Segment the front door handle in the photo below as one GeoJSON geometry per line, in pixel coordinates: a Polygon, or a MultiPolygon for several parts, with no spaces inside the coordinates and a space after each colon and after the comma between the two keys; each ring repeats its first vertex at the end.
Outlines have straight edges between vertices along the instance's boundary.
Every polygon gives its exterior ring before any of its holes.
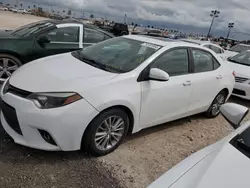
{"type": "Polygon", "coordinates": [[[220,79],[224,78],[223,77],[222,75],[219,75],[215,78],[220,79]]]}
{"type": "Polygon", "coordinates": [[[192,85],[191,81],[187,81],[183,83],[183,86],[188,86],[192,85]]]}

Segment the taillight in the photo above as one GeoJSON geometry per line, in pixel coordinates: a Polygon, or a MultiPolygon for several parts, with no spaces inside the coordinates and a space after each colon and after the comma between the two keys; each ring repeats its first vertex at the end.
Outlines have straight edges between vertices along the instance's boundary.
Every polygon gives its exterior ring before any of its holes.
{"type": "Polygon", "coordinates": [[[235,78],[236,76],[235,71],[232,72],[232,73],[235,78]]]}

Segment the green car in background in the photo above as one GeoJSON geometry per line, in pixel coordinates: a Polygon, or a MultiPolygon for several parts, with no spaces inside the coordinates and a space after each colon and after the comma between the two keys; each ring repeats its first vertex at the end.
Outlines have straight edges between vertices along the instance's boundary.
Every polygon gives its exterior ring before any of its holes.
{"type": "Polygon", "coordinates": [[[112,34],[90,25],[84,24],[80,22],[61,21],[53,20],[46,20],[29,24],[15,30],[0,30],[0,80],[2,81],[9,77],[10,75],[22,65],[36,59],[52,55],[78,50],[91,45],[114,37],[112,34]]]}

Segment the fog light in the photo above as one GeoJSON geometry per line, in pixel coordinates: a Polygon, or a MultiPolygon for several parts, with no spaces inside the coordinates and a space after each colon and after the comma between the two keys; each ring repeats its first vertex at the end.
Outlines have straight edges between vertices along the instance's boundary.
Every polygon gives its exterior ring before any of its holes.
{"type": "Polygon", "coordinates": [[[50,144],[57,146],[57,145],[52,137],[48,132],[43,130],[39,130],[40,134],[44,140],[50,144]]]}

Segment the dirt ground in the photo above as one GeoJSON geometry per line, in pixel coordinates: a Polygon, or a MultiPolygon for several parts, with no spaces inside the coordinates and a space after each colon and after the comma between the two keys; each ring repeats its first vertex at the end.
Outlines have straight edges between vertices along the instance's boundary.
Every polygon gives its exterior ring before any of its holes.
{"type": "MultiPolygon", "coordinates": [[[[4,136],[4,132],[0,133],[0,187],[98,187],[118,187],[141,188],[145,187],[176,164],[191,154],[204,147],[217,141],[232,131],[232,129],[226,121],[220,116],[214,119],[207,119],[201,114],[144,130],[127,138],[125,142],[114,152],[106,156],[97,158],[93,158],[79,152],[46,152],[30,149],[14,144],[9,137],[4,136]]],[[[6,20],[0,23],[0,28],[13,28],[44,18],[40,18],[28,15],[18,15],[0,11],[0,20],[6,20]]],[[[250,107],[250,102],[234,97],[229,100],[250,107]]],[[[248,115],[246,120],[250,120],[250,115],[248,115]]]]}

